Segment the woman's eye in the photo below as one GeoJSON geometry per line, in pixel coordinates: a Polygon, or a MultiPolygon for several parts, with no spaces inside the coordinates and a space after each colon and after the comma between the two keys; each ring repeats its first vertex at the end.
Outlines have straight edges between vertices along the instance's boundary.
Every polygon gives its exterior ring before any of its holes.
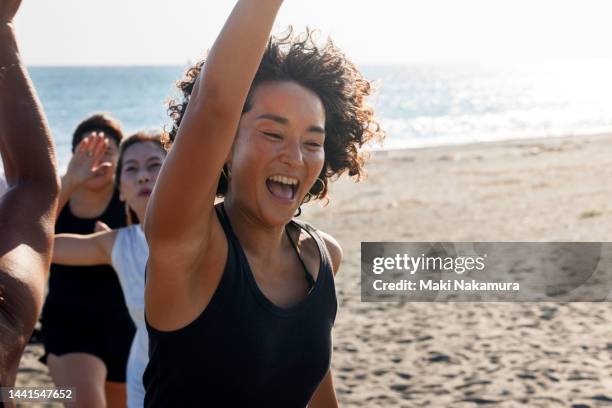
{"type": "Polygon", "coordinates": [[[269,137],[276,139],[282,139],[282,135],[276,133],[268,132],[264,132],[262,131],[263,134],[269,137]]]}
{"type": "Polygon", "coordinates": [[[154,163],[150,165],[149,168],[150,169],[156,169],[160,167],[161,165],[161,163],[154,163]]]}
{"type": "Polygon", "coordinates": [[[306,143],[307,146],[315,148],[321,148],[322,146],[322,144],[317,142],[310,142],[306,143]]]}
{"type": "Polygon", "coordinates": [[[124,170],[127,172],[133,172],[137,170],[135,167],[129,166],[131,167],[128,167],[124,170]]]}

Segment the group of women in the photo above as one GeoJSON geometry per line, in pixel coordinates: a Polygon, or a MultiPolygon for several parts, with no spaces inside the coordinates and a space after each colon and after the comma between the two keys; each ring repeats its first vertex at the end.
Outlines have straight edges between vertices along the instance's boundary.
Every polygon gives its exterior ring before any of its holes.
{"type": "MultiPolygon", "coordinates": [[[[282,0],[239,0],[206,58],[188,70],[179,87],[184,95],[168,108],[175,125],[164,136],[138,133],[125,139],[117,121],[105,115],[94,115],[80,124],[73,135],[73,156],[58,191],[51,139],[18,52],[11,22],[21,0],[0,0],[0,35],[10,38],[12,47],[0,46],[0,61],[18,81],[10,83],[0,75],[0,147],[10,189],[2,197],[2,217],[28,216],[33,227],[9,229],[11,244],[0,253],[0,278],[30,288],[30,297],[13,292],[3,303],[2,310],[29,299],[31,309],[20,318],[22,337],[30,333],[39,310],[48,262],[53,259],[42,320],[46,362],[56,386],[77,388],[77,406],[196,406],[337,407],[331,372],[331,332],[337,309],[334,281],[343,254],[332,236],[294,219],[303,203],[326,197],[329,180],[346,172],[358,178],[363,172],[362,145],[383,136],[365,99],[372,89],[353,64],[331,42],[318,47],[309,34],[268,38],[282,0]],[[8,205],[21,186],[37,201],[29,214],[8,205]],[[38,155],[33,156],[16,134],[25,131],[38,155]],[[24,267],[16,260],[38,263],[24,276],[24,267]]],[[[13,384],[23,341],[15,345],[12,363],[2,361],[1,385],[13,384]]]]}

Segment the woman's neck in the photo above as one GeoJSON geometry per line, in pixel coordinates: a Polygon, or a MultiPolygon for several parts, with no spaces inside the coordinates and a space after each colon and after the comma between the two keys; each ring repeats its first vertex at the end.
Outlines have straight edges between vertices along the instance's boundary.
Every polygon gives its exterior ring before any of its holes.
{"type": "Polygon", "coordinates": [[[80,188],[74,191],[71,196],[69,201],[70,209],[74,215],[78,217],[89,218],[95,217],[102,214],[112,199],[114,192],[114,186],[111,182],[109,186],[99,190],[92,190],[84,188],[80,188]]]}
{"type": "Polygon", "coordinates": [[[137,222],[142,225],[144,224],[144,219],[146,211],[146,206],[143,208],[134,208],[130,207],[134,212],[138,218],[138,220],[133,220],[135,224],[137,222]]]}
{"type": "Polygon", "coordinates": [[[233,201],[230,197],[226,197],[223,205],[231,223],[232,228],[235,234],[239,239],[241,245],[245,251],[258,257],[264,257],[277,254],[283,243],[285,225],[275,226],[265,225],[251,215],[240,209],[233,201]]]}

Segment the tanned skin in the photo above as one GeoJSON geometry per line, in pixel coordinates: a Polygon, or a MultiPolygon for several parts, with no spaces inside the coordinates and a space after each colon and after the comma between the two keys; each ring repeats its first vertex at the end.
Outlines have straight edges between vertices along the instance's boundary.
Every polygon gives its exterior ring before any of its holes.
{"type": "MultiPolygon", "coordinates": [[[[232,172],[224,205],[233,228],[242,245],[259,286],[269,299],[281,306],[295,304],[308,294],[302,269],[284,231],[303,198],[315,182],[324,164],[322,141],[324,137],[325,113],[321,102],[316,95],[295,83],[272,83],[258,86],[253,95],[253,108],[243,115],[243,107],[266,46],[271,29],[282,0],[238,0],[208,55],[206,64],[195,85],[172,147],[162,168],[148,206],[145,221],[145,231],[150,251],[145,292],[146,315],[150,324],[158,330],[176,330],[185,326],[203,312],[220,282],[228,252],[226,237],[214,209],[214,200],[221,170],[225,164],[232,172]],[[281,205],[272,201],[265,189],[265,177],[274,174],[296,176],[300,182],[293,204],[281,205]],[[279,123],[283,124],[283,138],[277,136],[279,123]]],[[[329,371],[311,399],[310,407],[337,407],[332,375],[329,371]]],[[[304,263],[314,275],[320,258],[315,243],[305,239],[302,243],[304,263]]],[[[341,248],[331,236],[322,233],[336,273],[342,256],[341,248]]]]}
{"type": "Polygon", "coordinates": [[[9,189],[0,199],[0,384],[4,387],[10,387],[14,385],[21,356],[36,323],[43,302],[44,288],[50,264],[59,184],[55,162],[55,153],[50,130],[24,64],[21,60],[13,27],[13,20],[22,0],[0,0],[0,152],[4,165],[9,189]]]}

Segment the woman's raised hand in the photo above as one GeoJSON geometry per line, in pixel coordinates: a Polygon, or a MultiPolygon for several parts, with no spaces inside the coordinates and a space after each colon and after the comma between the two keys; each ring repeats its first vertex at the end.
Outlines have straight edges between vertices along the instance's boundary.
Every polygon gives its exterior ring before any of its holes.
{"type": "Polygon", "coordinates": [[[0,23],[11,23],[15,15],[21,4],[21,0],[0,0],[0,23]]]}
{"type": "Polygon", "coordinates": [[[113,163],[107,162],[101,162],[109,143],[102,132],[92,132],[80,142],[68,166],[66,175],[66,179],[75,186],[79,186],[94,176],[96,172],[102,169],[111,167],[113,163]]]}

